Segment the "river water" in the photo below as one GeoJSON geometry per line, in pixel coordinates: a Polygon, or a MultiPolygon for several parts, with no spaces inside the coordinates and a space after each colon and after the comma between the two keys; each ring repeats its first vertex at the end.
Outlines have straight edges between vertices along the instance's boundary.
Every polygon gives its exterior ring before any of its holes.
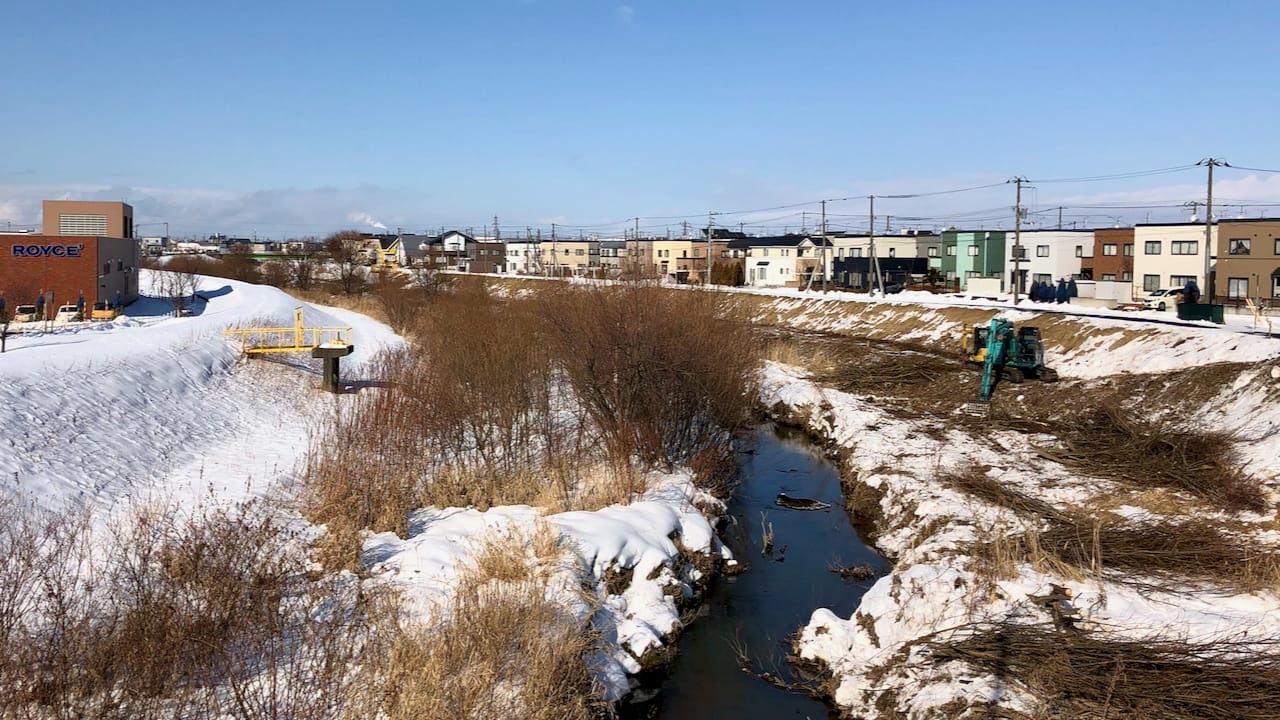
{"type": "Polygon", "coordinates": [[[767,426],[756,430],[753,451],[739,455],[740,484],[728,510],[734,521],[724,537],[739,559],[750,566],[744,574],[716,579],[704,599],[704,610],[678,640],[678,653],[658,682],[656,698],[629,715],[660,720],[688,720],[834,717],[823,703],[801,692],[786,690],[760,677],[765,672],[786,682],[804,680],[785,660],[789,650],[788,638],[806,623],[814,609],[824,606],[847,618],[873,579],[857,582],[844,579],[832,568],[869,565],[878,577],[888,571],[888,564],[859,538],[844,509],[840,479],[836,470],[800,432],[767,426]],[[776,504],[778,493],[821,501],[831,506],[821,510],[792,510],[776,504]],[[771,525],[774,551],[767,556],[762,553],[764,533],[771,525]],[[754,672],[744,672],[740,659],[744,654],[754,672]]]}

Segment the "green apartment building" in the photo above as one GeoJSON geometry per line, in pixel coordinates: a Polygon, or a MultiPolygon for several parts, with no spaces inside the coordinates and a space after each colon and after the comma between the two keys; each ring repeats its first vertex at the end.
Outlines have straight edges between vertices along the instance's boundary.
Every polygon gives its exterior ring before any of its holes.
{"type": "Polygon", "coordinates": [[[963,231],[949,230],[942,232],[939,270],[947,282],[958,282],[961,290],[967,289],[967,280],[976,277],[989,277],[1002,278],[1004,274],[1006,251],[1006,233],[1002,231],[963,231]]]}

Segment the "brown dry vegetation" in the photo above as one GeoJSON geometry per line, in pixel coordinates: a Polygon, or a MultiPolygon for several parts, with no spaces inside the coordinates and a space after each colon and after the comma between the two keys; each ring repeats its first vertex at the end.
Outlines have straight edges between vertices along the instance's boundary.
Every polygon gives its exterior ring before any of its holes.
{"type": "Polygon", "coordinates": [[[992,504],[1012,509],[1028,521],[1021,533],[1012,535],[990,528],[982,532],[971,552],[981,576],[989,580],[1014,574],[1014,563],[1025,562],[1067,578],[1080,579],[1089,575],[1124,583],[1175,590],[1190,582],[1248,592],[1280,588],[1280,553],[1245,534],[1229,531],[1210,521],[1198,518],[1136,522],[1078,508],[1060,509],[1006,485],[980,471],[946,473],[939,478],[944,484],[992,504]]]}
{"type": "Polygon", "coordinates": [[[960,661],[1028,691],[1040,708],[1027,715],[993,707],[989,716],[1030,720],[1045,718],[1112,718],[1116,720],[1261,720],[1275,717],[1275,699],[1280,696],[1280,655],[1272,642],[1262,644],[1227,640],[1196,642],[1165,638],[1131,639],[1080,633],[1064,633],[1041,627],[1006,624],[972,631],[955,640],[928,645],[933,662],[960,661]]]}
{"type": "Polygon", "coordinates": [[[704,487],[720,487],[732,465],[732,433],[748,423],[754,400],[752,375],[758,359],[746,329],[722,318],[718,294],[670,291],[642,284],[610,287],[551,285],[510,297],[497,297],[482,282],[459,282],[446,289],[396,288],[417,301],[416,320],[408,333],[417,340],[406,350],[383,357],[375,375],[383,387],[360,395],[334,421],[312,453],[307,471],[310,518],[329,527],[322,558],[327,566],[355,568],[361,530],[404,532],[408,511],[425,505],[487,507],[497,504],[530,503],[555,510],[591,509],[626,500],[642,489],[646,469],[685,462],[694,466],[704,487]]]}
{"type": "Polygon", "coordinates": [[[373,683],[377,708],[390,720],[452,720],[456,718],[527,718],[531,720],[586,720],[599,714],[604,708],[592,699],[592,678],[584,659],[596,645],[589,623],[589,613],[577,617],[555,599],[553,570],[558,569],[570,554],[555,546],[552,534],[544,530],[523,542],[518,537],[492,541],[483,546],[458,580],[447,612],[428,626],[409,629],[398,637],[373,683]]]}
{"type": "Polygon", "coordinates": [[[375,647],[386,609],[382,596],[359,591],[342,579],[308,581],[305,557],[296,551],[291,534],[251,503],[231,510],[205,512],[189,520],[174,519],[171,507],[147,506],[115,525],[105,546],[82,514],[49,513],[6,500],[0,506],[0,627],[5,652],[0,658],[0,718],[334,717],[358,684],[353,663],[357,653],[375,647]]]}

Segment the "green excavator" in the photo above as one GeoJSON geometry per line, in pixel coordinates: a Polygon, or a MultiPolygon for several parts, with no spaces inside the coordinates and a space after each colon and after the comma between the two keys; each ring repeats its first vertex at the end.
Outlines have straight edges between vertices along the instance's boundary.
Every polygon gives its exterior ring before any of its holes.
{"type": "Polygon", "coordinates": [[[1039,327],[1021,326],[1015,330],[1013,322],[1003,318],[993,318],[988,325],[977,325],[962,339],[962,358],[965,362],[982,366],[982,377],[978,401],[966,404],[965,410],[973,414],[987,414],[991,397],[997,382],[1002,380],[1017,384],[1031,377],[1047,383],[1058,381],[1058,372],[1044,365],[1044,352],[1039,327]]]}

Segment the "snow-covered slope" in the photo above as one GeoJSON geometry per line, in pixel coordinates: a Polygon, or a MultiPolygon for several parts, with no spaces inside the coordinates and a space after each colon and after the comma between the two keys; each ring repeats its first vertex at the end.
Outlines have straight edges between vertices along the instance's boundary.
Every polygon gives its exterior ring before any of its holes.
{"type": "MultiPolygon", "coordinates": [[[[217,278],[202,278],[196,316],[174,317],[168,300],[144,296],[113,322],[70,324],[46,333],[26,333],[12,337],[0,361],[0,473],[6,492],[17,492],[46,507],[109,507],[120,500],[155,493],[177,498],[214,492],[225,501],[262,492],[291,469],[306,450],[308,419],[334,399],[318,391],[318,361],[293,359],[300,367],[286,367],[274,361],[244,361],[237,345],[222,336],[226,328],[256,324],[292,326],[294,309],[302,305],[307,326],[352,326],[356,351],[343,368],[344,378],[358,378],[369,358],[400,339],[382,324],[351,312],[301,303],[278,289],[217,278]]],[[[146,295],[156,274],[143,270],[141,291],[146,295]]]]}

